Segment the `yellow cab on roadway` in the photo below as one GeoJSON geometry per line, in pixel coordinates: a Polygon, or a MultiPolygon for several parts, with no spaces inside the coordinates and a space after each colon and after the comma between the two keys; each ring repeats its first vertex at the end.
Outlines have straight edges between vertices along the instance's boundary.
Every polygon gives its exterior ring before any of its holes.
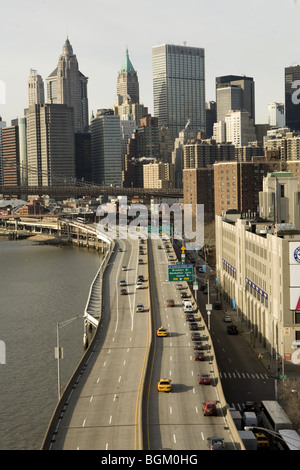
{"type": "Polygon", "coordinates": [[[158,391],[161,392],[170,392],[172,387],[171,382],[171,380],[166,378],[161,378],[158,382],[158,391]]]}

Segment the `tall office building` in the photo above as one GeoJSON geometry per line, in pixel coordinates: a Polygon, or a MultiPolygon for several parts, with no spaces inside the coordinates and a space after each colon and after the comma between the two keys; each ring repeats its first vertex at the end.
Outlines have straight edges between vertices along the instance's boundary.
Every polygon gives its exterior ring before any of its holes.
{"type": "Polygon", "coordinates": [[[12,126],[3,127],[1,131],[2,131],[2,136],[1,140],[2,146],[2,152],[3,174],[3,185],[9,185],[18,186],[20,183],[20,176],[19,165],[20,161],[19,142],[19,129],[17,125],[10,125],[12,126]]]}
{"type": "Polygon", "coordinates": [[[223,120],[223,118],[229,111],[234,110],[247,111],[255,124],[255,84],[253,78],[244,76],[227,75],[229,76],[216,77],[216,88],[217,110],[217,121],[223,120]]]}
{"type": "Polygon", "coordinates": [[[121,134],[120,117],[115,115],[112,109],[102,109],[97,111],[96,117],[91,120],[91,138],[92,160],[93,182],[102,185],[106,185],[121,186],[122,182],[121,134]]]}
{"type": "Polygon", "coordinates": [[[163,44],[165,45],[154,46],[152,50],[153,70],[154,116],[158,118],[158,127],[165,126],[169,127],[173,141],[178,137],[180,132],[184,129],[188,121],[190,122],[190,129],[196,136],[197,132],[206,129],[205,77],[205,53],[203,48],[163,44]]]}
{"type": "Polygon", "coordinates": [[[6,122],[4,121],[2,121],[2,117],[0,115],[0,185],[4,184],[3,183],[3,164],[2,147],[2,128],[6,127],[6,122]]]}
{"type": "Polygon", "coordinates": [[[74,121],[74,110],[66,105],[56,104],[47,104],[43,105],[32,105],[25,111],[27,140],[28,186],[56,186],[70,184],[74,184],[75,174],[75,144],[74,121]]]}
{"type": "Polygon", "coordinates": [[[275,102],[268,104],[268,123],[270,127],[283,128],[285,125],[285,117],[284,104],[275,102]]]}
{"type": "Polygon", "coordinates": [[[285,68],[285,102],[286,122],[286,126],[293,130],[300,130],[300,89],[299,85],[300,75],[300,65],[296,65],[289,67],[285,68]]]}
{"type": "Polygon", "coordinates": [[[45,100],[44,93],[44,83],[42,78],[39,74],[38,75],[36,70],[32,69],[31,68],[30,73],[30,74],[28,78],[27,93],[28,99],[28,107],[32,104],[44,104],[45,100]]]}
{"type": "Polygon", "coordinates": [[[139,103],[139,85],[137,73],[132,64],[129,58],[128,48],[126,48],[126,53],[125,57],[124,62],[118,74],[117,83],[117,92],[118,96],[122,97],[122,103],[128,101],[132,103],[139,103]]]}
{"type": "Polygon", "coordinates": [[[47,103],[56,104],[64,104],[74,109],[74,114],[75,132],[86,132],[88,129],[88,107],[87,86],[88,78],[83,75],[79,70],[76,56],[73,52],[73,49],[68,38],[67,39],[63,47],[62,55],[60,55],[57,67],[46,79],[47,87],[47,103]]]}

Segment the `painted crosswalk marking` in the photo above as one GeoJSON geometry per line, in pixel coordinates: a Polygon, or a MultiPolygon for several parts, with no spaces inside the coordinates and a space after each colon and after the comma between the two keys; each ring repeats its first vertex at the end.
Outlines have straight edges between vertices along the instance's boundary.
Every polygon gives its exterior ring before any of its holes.
{"type": "Polygon", "coordinates": [[[237,371],[227,371],[225,372],[219,371],[219,375],[221,379],[255,379],[259,380],[263,379],[264,380],[268,380],[269,378],[268,374],[260,373],[239,372],[237,371]]]}

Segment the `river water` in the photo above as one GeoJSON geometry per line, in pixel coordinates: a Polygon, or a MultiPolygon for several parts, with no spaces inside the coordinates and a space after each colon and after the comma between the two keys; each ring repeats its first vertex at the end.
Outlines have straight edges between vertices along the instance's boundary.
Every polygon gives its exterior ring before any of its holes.
{"type": "MultiPolygon", "coordinates": [[[[54,355],[57,337],[56,330],[57,324],[83,314],[88,297],[90,286],[100,265],[100,255],[94,250],[64,246],[39,245],[28,240],[10,241],[0,238],[0,341],[5,344],[5,364],[0,364],[0,450],[35,450],[40,449],[48,425],[57,402],[57,360],[54,355]]],[[[60,344],[63,349],[63,357],[60,361],[61,371],[61,387],[66,385],[80,360],[83,352],[83,319],[79,318],[59,329],[60,344]]]]}

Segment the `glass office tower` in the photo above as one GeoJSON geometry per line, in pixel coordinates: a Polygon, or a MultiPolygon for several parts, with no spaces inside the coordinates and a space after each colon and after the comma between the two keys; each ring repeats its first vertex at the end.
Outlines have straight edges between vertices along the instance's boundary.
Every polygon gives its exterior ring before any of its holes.
{"type": "Polygon", "coordinates": [[[166,126],[170,129],[173,140],[178,137],[180,132],[189,124],[189,129],[196,135],[198,131],[205,131],[206,125],[205,84],[205,56],[203,48],[163,44],[165,45],[154,46],[152,50],[153,68],[153,85],[154,107],[154,116],[158,118],[158,122],[159,126],[166,126]]]}

